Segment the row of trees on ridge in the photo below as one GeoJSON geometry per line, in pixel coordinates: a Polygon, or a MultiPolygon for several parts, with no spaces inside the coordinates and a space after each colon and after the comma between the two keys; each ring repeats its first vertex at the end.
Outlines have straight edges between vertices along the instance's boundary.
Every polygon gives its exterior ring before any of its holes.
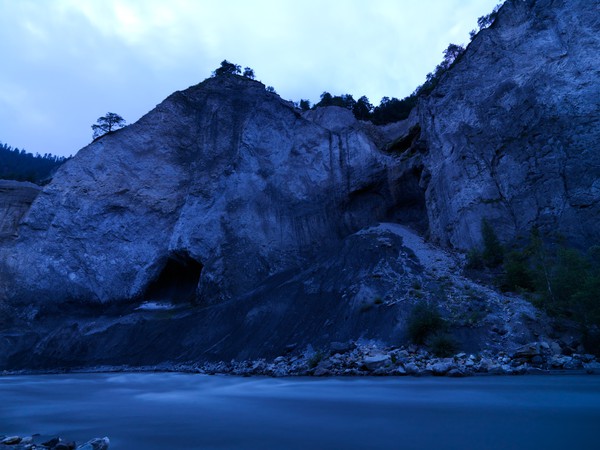
{"type": "Polygon", "coordinates": [[[0,143],[0,179],[10,179],[20,181],[29,181],[35,183],[42,184],[49,180],[58,167],[70,158],[57,156],[47,153],[43,155],[26,152],[24,149],[14,148],[4,143],[0,143]]]}
{"type": "MultiPolygon", "coordinates": [[[[443,59],[432,72],[427,74],[425,82],[421,85],[410,95],[402,99],[391,97],[383,97],[378,106],[373,105],[365,95],[355,100],[351,94],[333,95],[326,91],[321,94],[319,102],[313,105],[306,98],[294,103],[302,110],[307,110],[327,106],[337,106],[350,109],[358,120],[370,121],[378,125],[395,122],[407,118],[411,111],[417,103],[419,97],[429,95],[434,89],[443,75],[458,61],[465,51],[464,46],[451,43],[443,52],[443,59]]],[[[213,77],[225,75],[239,75],[251,79],[255,79],[254,70],[247,66],[242,70],[241,66],[224,60],[219,68],[212,72],[213,77]]],[[[470,32],[471,40],[482,30],[492,25],[502,4],[498,4],[491,13],[480,17],[477,22],[479,28],[470,32]]],[[[265,89],[270,92],[275,92],[274,88],[269,86],[265,89]]]]}

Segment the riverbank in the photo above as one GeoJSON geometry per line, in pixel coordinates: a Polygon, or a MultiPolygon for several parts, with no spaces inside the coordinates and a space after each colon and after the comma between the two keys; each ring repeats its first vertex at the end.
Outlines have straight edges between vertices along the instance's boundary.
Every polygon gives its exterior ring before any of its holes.
{"type": "Polygon", "coordinates": [[[209,374],[228,374],[242,376],[264,375],[277,377],[296,376],[406,376],[439,376],[460,377],[484,374],[501,375],[579,373],[600,374],[600,362],[591,354],[555,355],[549,354],[549,347],[543,343],[535,342],[517,349],[511,356],[505,352],[494,353],[485,351],[478,354],[469,354],[462,352],[449,357],[437,357],[425,349],[414,346],[386,349],[372,344],[334,343],[328,353],[310,349],[298,356],[279,356],[272,361],[260,360],[253,361],[208,363],[180,369],[209,374]]]}
{"type": "Polygon", "coordinates": [[[309,346],[303,352],[279,356],[272,360],[262,359],[238,361],[167,363],[151,366],[102,366],[36,371],[3,371],[1,375],[14,375],[60,373],[141,372],[177,372],[216,375],[285,377],[298,376],[326,377],[331,376],[435,376],[462,377],[482,375],[567,374],[600,374],[600,361],[592,354],[552,354],[551,346],[544,342],[533,342],[516,349],[513,353],[484,351],[476,354],[460,353],[445,357],[436,356],[425,348],[413,345],[390,348],[381,347],[372,342],[334,343],[326,350],[316,350],[309,346]]]}

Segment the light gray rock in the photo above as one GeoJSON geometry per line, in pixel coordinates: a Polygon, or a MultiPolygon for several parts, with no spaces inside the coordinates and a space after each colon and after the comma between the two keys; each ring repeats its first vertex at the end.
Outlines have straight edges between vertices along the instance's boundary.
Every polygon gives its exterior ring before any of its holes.
{"type": "Polygon", "coordinates": [[[413,375],[417,375],[421,373],[421,370],[418,365],[413,362],[410,362],[406,364],[405,363],[404,367],[406,374],[413,375]]]}
{"type": "Polygon", "coordinates": [[[533,342],[524,345],[516,349],[512,356],[514,358],[519,358],[526,359],[530,360],[535,357],[541,356],[542,352],[541,347],[539,342],[533,342]]]}
{"type": "Polygon", "coordinates": [[[462,249],[468,249],[480,244],[481,219],[486,217],[502,240],[528,235],[532,227],[539,227],[543,234],[560,234],[573,244],[585,246],[600,242],[600,227],[596,224],[600,213],[600,87],[598,80],[600,68],[600,26],[598,5],[592,6],[585,0],[540,1],[534,0],[509,0],[502,7],[494,24],[478,34],[452,69],[444,76],[435,90],[419,107],[419,121],[428,152],[424,158],[425,171],[430,178],[425,191],[431,236],[440,242],[462,249]]]}
{"type": "Polygon", "coordinates": [[[581,359],[573,357],[563,365],[564,370],[565,369],[579,369],[583,367],[583,363],[581,359]]]}
{"type": "Polygon", "coordinates": [[[4,437],[0,442],[0,444],[7,445],[14,445],[19,444],[22,440],[22,438],[18,436],[7,436],[9,437],[4,437]]]}
{"type": "Polygon", "coordinates": [[[306,257],[327,249],[348,234],[364,226],[376,223],[394,211],[402,188],[397,182],[396,157],[379,151],[367,133],[368,126],[355,120],[350,111],[334,107],[303,115],[289,103],[265,91],[263,84],[234,75],[209,79],[182,92],[176,92],[134,124],[95,140],[62,166],[25,215],[19,229],[19,237],[0,252],[0,271],[7,298],[23,302],[73,299],[102,303],[145,296],[150,300],[172,297],[210,302],[228,299],[247,293],[272,274],[300,266],[306,257]]]}
{"type": "Polygon", "coordinates": [[[440,361],[431,365],[431,370],[433,374],[433,375],[438,376],[446,375],[450,370],[454,368],[454,364],[452,361],[448,361],[444,360],[445,361],[440,361]]]}
{"type": "Polygon", "coordinates": [[[372,371],[391,365],[391,357],[387,354],[376,354],[378,355],[368,356],[363,359],[362,364],[365,367],[369,370],[372,371]]]}

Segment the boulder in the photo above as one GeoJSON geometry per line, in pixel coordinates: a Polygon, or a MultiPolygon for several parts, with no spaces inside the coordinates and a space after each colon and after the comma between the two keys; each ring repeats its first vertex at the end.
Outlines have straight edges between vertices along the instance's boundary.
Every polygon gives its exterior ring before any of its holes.
{"type": "Polygon", "coordinates": [[[6,445],[8,445],[6,446],[19,444],[22,440],[22,438],[18,436],[7,436],[9,437],[4,437],[1,441],[0,439],[0,444],[6,445]]]}
{"type": "Polygon", "coordinates": [[[454,363],[453,361],[443,360],[432,364],[430,368],[434,376],[442,376],[447,374],[450,370],[454,368],[454,363]]]}
{"type": "Polygon", "coordinates": [[[541,357],[542,353],[541,347],[539,342],[531,342],[533,343],[526,344],[520,347],[515,350],[512,356],[514,358],[520,359],[531,360],[535,357],[541,357]]]}
{"type": "Polygon", "coordinates": [[[372,356],[368,356],[363,359],[362,364],[366,369],[370,371],[374,371],[378,369],[384,368],[391,365],[391,357],[387,354],[377,354],[372,356]]]}
{"type": "Polygon", "coordinates": [[[108,450],[110,443],[109,437],[104,437],[102,438],[95,438],[77,447],[77,450],[108,450]]]}

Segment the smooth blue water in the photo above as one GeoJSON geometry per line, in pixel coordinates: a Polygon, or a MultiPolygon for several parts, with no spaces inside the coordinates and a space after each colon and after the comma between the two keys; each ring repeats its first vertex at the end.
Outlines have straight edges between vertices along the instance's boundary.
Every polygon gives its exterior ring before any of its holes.
{"type": "Polygon", "coordinates": [[[600,449],[600,376],[531,376],[452,379],[442,378],[344,378],[324,379],[290,378],[285,379],[228,377],[185,374],[159,374],[121,373],[62,375],[15,376],[0,377],[0,434],[27,434],[60,435],[80,442],[92,437],[110,436],[112,449],[498,449],[600,449]]]}

